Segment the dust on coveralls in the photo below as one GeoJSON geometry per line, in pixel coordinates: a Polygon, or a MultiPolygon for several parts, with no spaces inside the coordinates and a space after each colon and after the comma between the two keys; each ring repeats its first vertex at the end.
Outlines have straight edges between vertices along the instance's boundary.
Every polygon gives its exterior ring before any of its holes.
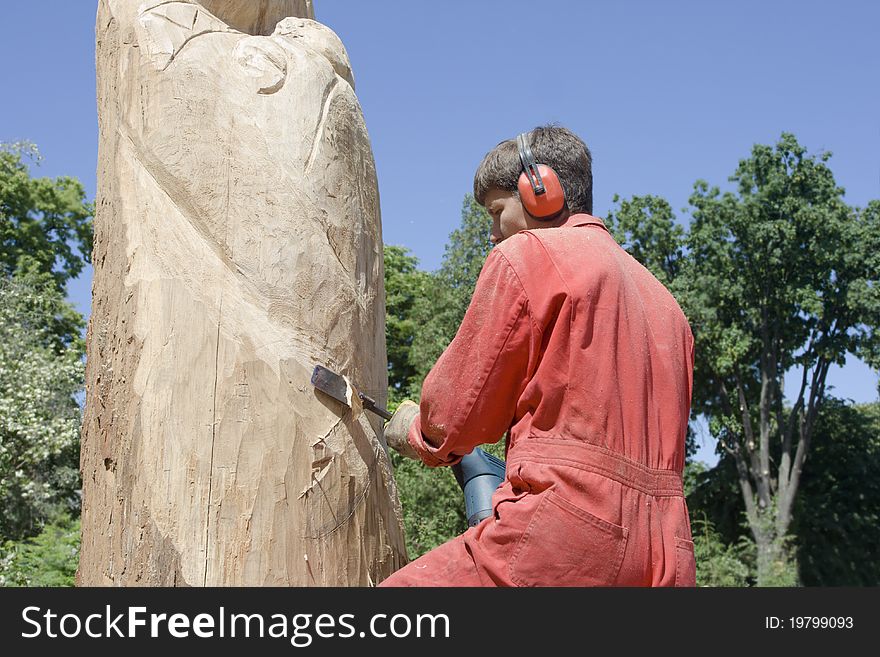
{"type": "Polygon", "coordinates": [[[423,383],[419,414],[410,429],[408,440],[428,466],[452,465],[479,444],[496,442],[508,429],[506,478],[493,497],[493,516],[405,566],[383,582],[382,586],[694,586],[695,564],[690,524],[682,486],[686,433],[692,393],[693,337],[684,314],[666,287],[615,242],[600,219],[579,213],[558,227],[520,231],[491,250],[480,274],[470,306],[457,333],[423,383]]]}

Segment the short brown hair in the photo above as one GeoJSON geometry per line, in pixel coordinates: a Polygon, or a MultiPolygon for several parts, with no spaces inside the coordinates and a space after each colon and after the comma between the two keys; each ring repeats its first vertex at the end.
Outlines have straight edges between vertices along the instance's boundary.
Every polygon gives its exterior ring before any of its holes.
{"type": "MultiPolygon", "coordinates": [[[[566,205],[571,213],[592,213],[592,156],[586,144],[574,133],[562,126],[549,125],[536,128],[526,135],[536,162],[553,168],[560,180],[565,194],[566,205]]],[[[484,157],[474,176],[474,197],[482,206],[488,190],[494,187],[506,191],[517,192],[517,182],[522,171],[522,166],[515,138],[501,142],[484,157]]]]}

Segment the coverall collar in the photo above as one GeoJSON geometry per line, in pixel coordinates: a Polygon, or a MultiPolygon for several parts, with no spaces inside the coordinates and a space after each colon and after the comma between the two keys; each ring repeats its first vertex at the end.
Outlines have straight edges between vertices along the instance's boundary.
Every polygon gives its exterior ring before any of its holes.
{"type": "Polygon", "coordinates": [[[607,231],[607,228],[601,219],[585,213],[580,213],[571,215],[567,219],[560,227],[572,227],[590,225],[595,225],[599,226],[607,231]]]}

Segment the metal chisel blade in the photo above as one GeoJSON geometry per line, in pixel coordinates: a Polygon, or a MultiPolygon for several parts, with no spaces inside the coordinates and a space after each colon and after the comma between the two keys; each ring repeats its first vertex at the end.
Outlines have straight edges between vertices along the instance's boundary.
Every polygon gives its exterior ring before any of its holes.
{"type": "Polygon", "coordinates": [[[315,388],[321,391],[346,405],[351,407],[352,397],[352,390],[348,383],[343,377],[320,365],[316,365],[311,378],[311,382],[315,388]]]}
{"type": "Polygon", "coordinates": [[[387,420],[391,420],[392,414],[385,409],[377,406],[375,400],[362,393],[355,391],[345,378],[320,365],[316,365],[311,378],[311,382],[314,387],[351,408],[352,401],[355,397],[360,401],[363,408],[387,420]]]}

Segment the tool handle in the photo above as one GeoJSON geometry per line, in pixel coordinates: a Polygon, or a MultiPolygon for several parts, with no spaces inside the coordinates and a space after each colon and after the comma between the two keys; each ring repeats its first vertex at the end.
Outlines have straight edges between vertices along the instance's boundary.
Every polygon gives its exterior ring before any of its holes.
{"type": "Polygon", "coordinates": [[[362,403],[364,408],[374,413],[387,420],[392,420],[393,415],[384,408],[377,407],[375,400],[362,393],[358,392],[358,396],[362,403]]]}

